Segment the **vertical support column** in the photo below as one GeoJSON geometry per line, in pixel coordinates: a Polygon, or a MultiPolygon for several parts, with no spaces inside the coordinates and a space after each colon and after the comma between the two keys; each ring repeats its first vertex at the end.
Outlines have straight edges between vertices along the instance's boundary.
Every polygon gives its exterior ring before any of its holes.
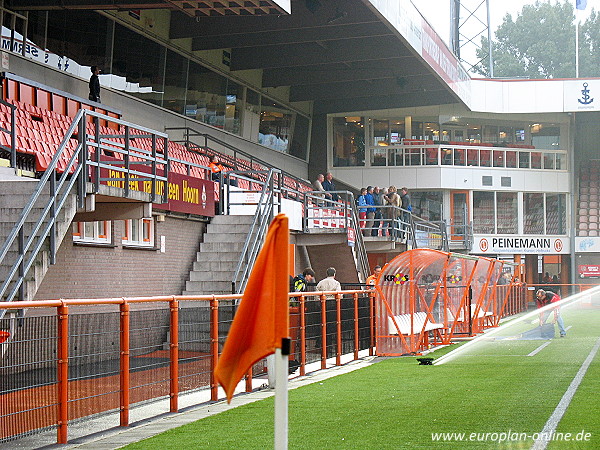
{"type": "Polygon", "coordinates": [[[170,412],[178,412],[178,399],[179,387],[178,380],[179,370],[178,360],[179,356],[178,349],[178,342],[179,344],[178,332],[179,304],[177,300],[173,299],[170,302],[170,412]]]}
{"type": "Polygon", "coordinates": [[[305,296],[302,294],[299,298],[300,302],[300,363],[300,376],[304,376],[306,368],[305,369],[306,359],[306,328],[305,305],[305,296]]]}
{"type": "Polygon", "coordinates": [[[68,306],[63,306],[57,307],[58,319],[57,362],[58,401],[58,417],[57,444],[67,444],[68,420],[68,345],[69,341],[68,334],[68,306]]]}
{"type": "Polygon", "coordinates": [[[358,293],[355,292],[353,295],[354,313],[354,360],[358,360],[359,346],[359,316],[358,297],[358,293]]]}
{"type": "Polygon", "coordinates": [[[210,326],[211,352],[211,374],[210,378],[211,394],[211,401],[218,401],[218,385],[216,381],[215,372],[218,359],[218,350],[219,344],[218,340],[219,332],[218,325],[219,327],[218,319],[219,321],[218,312],[218,301],[213,297],[210,302],[211,312],[210,326]]]}
{"type": "Polygon", "coordinates": [[[341,295],[336,293],[335,297],[336,303],[336,364],[337,366],[341,365],[342,339],[341,314],[341,295]]]}
{"type": "Polygon", "coordinates": [[[120,426],[124,427],[129,425],[130,386],[130,308],[128,303],[124,302],[120,306],[120,426]]]}
{"type": "Polygon", "coordinates": [[[253,372],[253,368],[251,365],[245,377],[245,391],[248,392],[252,392],[252,384],[253,372]]]}
{"type": "Polygon", "coordinates": [[[321,305],[321,335],[322,339],[321,360],[321,369],[326,369],[327,347],[327,330],[326,307],[326,296],[322,293],[320,297],[321,305]]]}
{"type": "Polygon", "coordinates": [[[369,356],[373,356],[374,354],[373,350],[375,346],[375,293],[369,293],[369,317],[370,335],[370,339],[369,356]]]}

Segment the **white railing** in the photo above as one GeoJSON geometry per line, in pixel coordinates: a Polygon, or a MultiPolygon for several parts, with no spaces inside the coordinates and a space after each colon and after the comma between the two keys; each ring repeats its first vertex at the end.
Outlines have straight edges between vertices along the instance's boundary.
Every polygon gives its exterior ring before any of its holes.
{"type": "Polygon", "coordinates": [[[450,144],[427,144],[421,140],[416,143],[408,143],[400,145],[369,147],[369,159],[371,167],[386,166],[461,166],[495,168],[555,170],[567,171],[567,150],[552,150],[525,148],[517,148],[497,147],[481,145],[450,144]]]}

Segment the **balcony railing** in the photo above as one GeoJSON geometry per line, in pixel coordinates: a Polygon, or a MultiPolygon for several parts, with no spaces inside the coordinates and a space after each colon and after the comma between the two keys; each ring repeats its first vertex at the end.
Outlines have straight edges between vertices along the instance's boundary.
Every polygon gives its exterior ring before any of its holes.
{"type": "MultiPolygon", "coordinates": [[[[399,145],[370,147],[369,152],[370,167],[431,166],[446,167],[450,166],[459,167],[477,167],[492,168],[556,170],[567,171],[567,150],[551,150],[527,148],[521,148],[495,147],[490,144],[468,145],[464,143],[458,144],[428,144],[423,141],[418,141],[399,145]]],[[[336,164],[336,166],[341,166],[349,164],[336,164]]]]}

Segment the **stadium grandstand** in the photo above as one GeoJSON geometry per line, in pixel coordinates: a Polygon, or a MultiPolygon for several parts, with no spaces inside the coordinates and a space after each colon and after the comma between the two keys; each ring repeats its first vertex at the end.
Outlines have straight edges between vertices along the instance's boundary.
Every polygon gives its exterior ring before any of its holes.
{"type": "Polygon", "coordinates": [[[14,305],[0,310],[1,374],[11,378],[0,396],[11,396],[7,405],[27,404],[28,411],[2,410],[11,423],[1,430],[0,442],[59,425],[44,415],[59,403],[51,399],[38,406],[30,387],[54,386],[62,357],[52,352],[57,345],[73,363],[72,378],[81,392],[67,419],[77,419],[119,407],[118,381],[124,363],[119,332],[131,301],[131,369],[139,375],[131,404],[173,394],[173,363],[179,361],[181,391],[210,387],[213,401],[217,393],[211,370],[272,216],[283,211],[290,220],[290,277],[311,266],[320,280],[333,265],[346,294],[312,303],[304,293],[291,296],[298,345],[293,355],[304,375],[308,363],[322,364],[345,353],[377,352],[376,342],[385,343],[382,355],[414,353],[497,325],[500,318],[522,311],[535,299],[527,289],[542,284],[564,295],[596,285],[600,272],[600,165],[597,148],[600,137],[600,79],[511,80],[471,79],[453,54],[409,0],[173,1],[5,0],[0,3],[2,84],[0,103],[0,300],[14,305]],[[376,206],[376,220],[360,221],[355,201],[361,188],[368,186],[407,186],[412,207],[376,206]],[[375,293],[364,285],[375,265],[382,265],[389,282],[399,285],[418,280],[420,288],[403,294],[386,293],[387,312],[374,308],[375,293]],[[100,68],[101,103],[87,99],[92,65],[100,68]],[[315,189],[311,180],[331,172],[337,197],[315,189]],[[102,377],[104,373],[117,384],[102,394],[107,403],[90,401],[102,377]],[[71,344],[64,346],[61,319],[70,313],[71,344]],[[210,170],[213,156],[220,162],[221,171],[210,170]],[[407,316],[422,312],[418,326],[407,316]],[[474,298],[468,287],[479,284],[474,298]]]}

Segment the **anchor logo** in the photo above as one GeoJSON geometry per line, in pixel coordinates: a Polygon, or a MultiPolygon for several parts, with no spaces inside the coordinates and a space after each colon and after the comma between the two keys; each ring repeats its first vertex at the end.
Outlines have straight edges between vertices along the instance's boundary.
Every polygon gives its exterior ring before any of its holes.
{"type": "Polygon", "coordinates": [[[582,98],[577,100],[580,103],[586,105],[591,104],[594,100],[594,98],[590,98],[590,94],[589,96],[590,91],[588,88],[588,83],[584,81],[583,85],[584,89],[580,91],[582,94],[582,98]]]}

